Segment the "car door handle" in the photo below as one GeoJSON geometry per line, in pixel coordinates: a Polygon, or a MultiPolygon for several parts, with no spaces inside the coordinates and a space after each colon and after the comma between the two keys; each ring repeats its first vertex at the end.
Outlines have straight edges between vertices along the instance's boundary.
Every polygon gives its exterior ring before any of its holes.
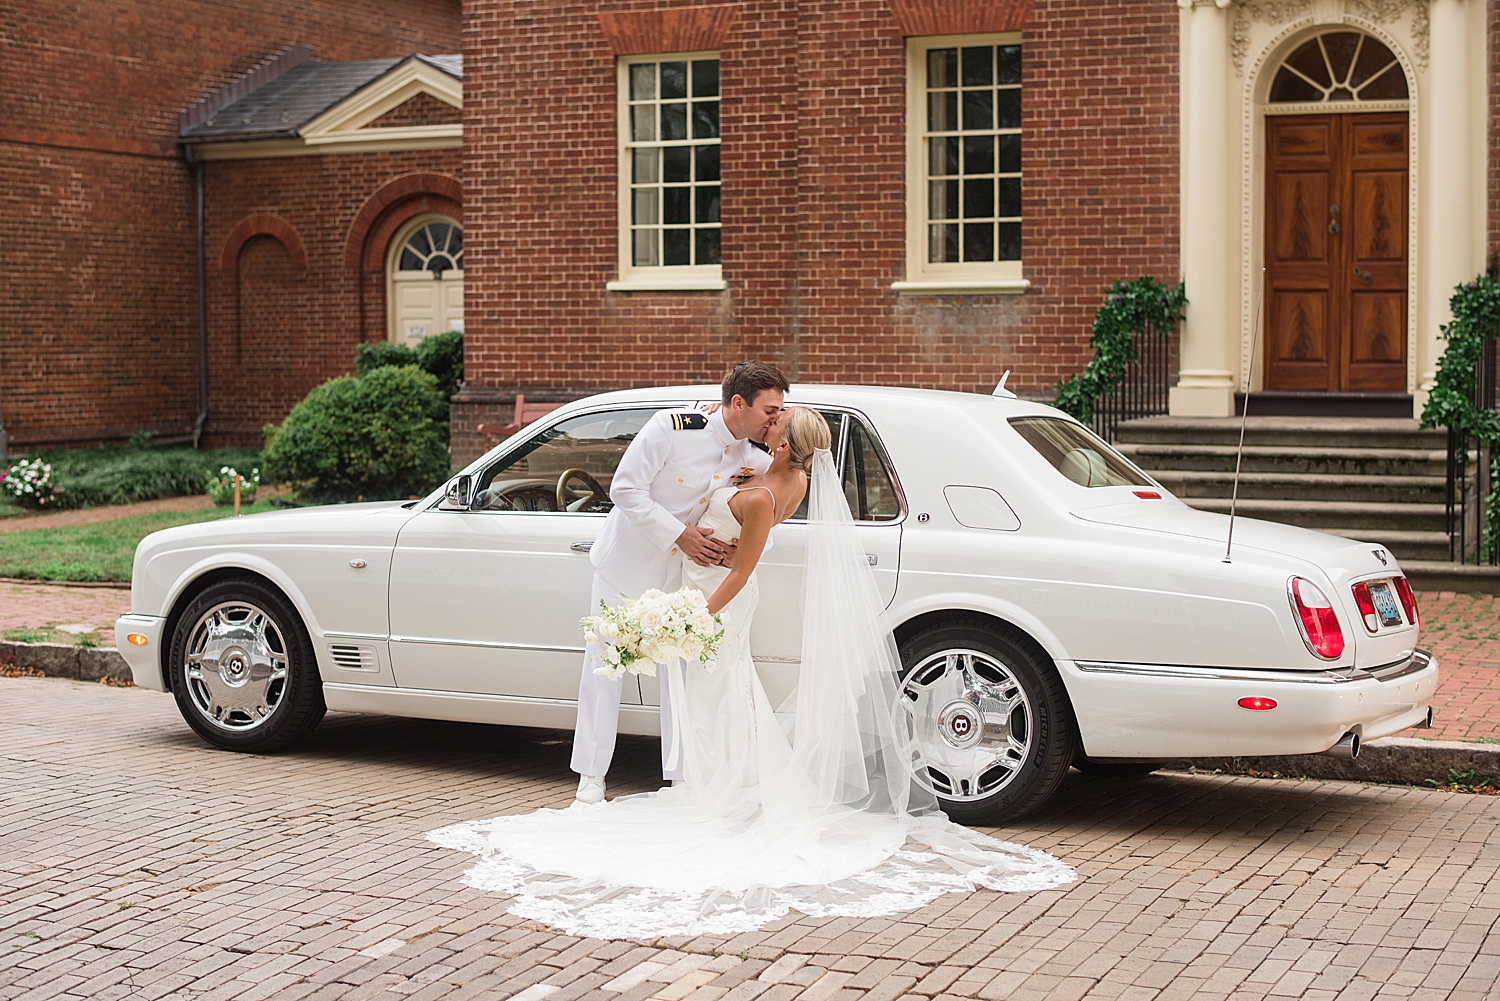
{"type": "Polygon", "coordinates": [[[569,547],[572,551],[582,553],[590,553],[593,543],[591,542],[578,542],[573,544],[569,547]]]}
{"type": "Polygon", "coordinates": [[[873,567],[878,565],[878,554],[872,554],[866,553],[868,565],[873,567]]]}

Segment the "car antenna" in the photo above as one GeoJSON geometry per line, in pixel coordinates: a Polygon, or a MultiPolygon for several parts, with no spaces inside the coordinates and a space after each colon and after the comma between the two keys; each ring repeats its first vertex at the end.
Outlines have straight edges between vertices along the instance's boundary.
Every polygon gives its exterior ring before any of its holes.
{"type": "Polygon", "coordinates": [[[1248,406],[1258,339],[1260,310],[1264,295],[1265,271],[1263,266],[1262,271],[1261,296],[1257,297],[1255,316],[1252,326],[1252,343],[1241,414],[1242,418],[1232,490],[1231,506],[1225,554],[1222,563],[1232,563],[1231,555],[1233,532],[1237,503],[1238,483],[1240,475],[1248,413],[1248,406]]]}

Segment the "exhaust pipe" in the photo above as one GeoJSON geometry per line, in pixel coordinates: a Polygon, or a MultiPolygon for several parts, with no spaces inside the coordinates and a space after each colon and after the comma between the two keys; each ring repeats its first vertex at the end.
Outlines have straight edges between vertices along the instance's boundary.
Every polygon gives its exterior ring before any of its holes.
{"type": "Polygon", "coordinates": [[[1358,759],[1360,749],[1360,736],[1352,730],[1344,734],[1335,745],[1321,753],[1327,756],[1348,760],[1358,759]]]}
{"type": "Polygon", "coordinates": [[[1417,724],[1416,727],[1429,729],[1433,728],[1434,714],[1432,707],[1428,706],[1426,717],[1423,722],[1417,724]]]}

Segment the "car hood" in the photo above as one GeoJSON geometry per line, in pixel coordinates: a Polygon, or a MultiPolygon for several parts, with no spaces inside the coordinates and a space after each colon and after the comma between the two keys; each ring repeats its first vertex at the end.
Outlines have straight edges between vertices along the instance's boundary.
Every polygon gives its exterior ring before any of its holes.
{"type": "Polygon", "coordinates": [[[346,536],[350,534],[367,534],[374,539],[388,537],[392,542],[400,526],[415,510],[402,510],[402,500],[349,504],[339,504],[281,510],[174,527],[151,534],[142,540],[140,552],[153,552],[182,546],[193,547],[209,542],[223,544],[237,541],[256,542],[274,542],[290,537],[304,539],[310,535],[346,536]]]}

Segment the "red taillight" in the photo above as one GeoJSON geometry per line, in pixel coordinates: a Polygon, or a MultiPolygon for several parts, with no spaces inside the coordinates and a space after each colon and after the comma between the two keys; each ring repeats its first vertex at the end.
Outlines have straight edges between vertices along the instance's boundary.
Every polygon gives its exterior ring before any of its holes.
{"type": "Polygon", "coordinates": [[[1276,700],[1265,697],[1246,697],[1238,700],[1239,707],[1249,710],[1256,711],[1265,711],[1275,709],[1277,705],[1276,700]]]}
{"type": "Polygon", "coordinates": [[[1136,497],[1143,499],[1160,499],[1161,497],[1160,493],[1153,491],[1138,490],[1133,492],[1136,497]]]}
{"type": "Polygon", "coordinates": [[[1292,605],[1298,616],[1305,641],[1315,655],[1326,660],[1332,660],[1340,656],[1344,648],[1344,640],[1339,623],[1332,604],[1327,597],[1313,582],[1301,577],[1294,577],[1289,581],[1288,590],[1292,605]]]}
{"type": "Polygon", "coordinates": [[[1413,592],[1407,579],[1403,576],[1395,577],[1393,583],[1409,623],[1420,626],[1420,612],[1413,592]]]}
{"type": "Polygon", "coordinates": [[[1377,633],[1379,626],[1379,620],[1368,585],[1364,581],[1352,585],[1352,593],[1367,631],[1372,634],[1377,633]]]}

